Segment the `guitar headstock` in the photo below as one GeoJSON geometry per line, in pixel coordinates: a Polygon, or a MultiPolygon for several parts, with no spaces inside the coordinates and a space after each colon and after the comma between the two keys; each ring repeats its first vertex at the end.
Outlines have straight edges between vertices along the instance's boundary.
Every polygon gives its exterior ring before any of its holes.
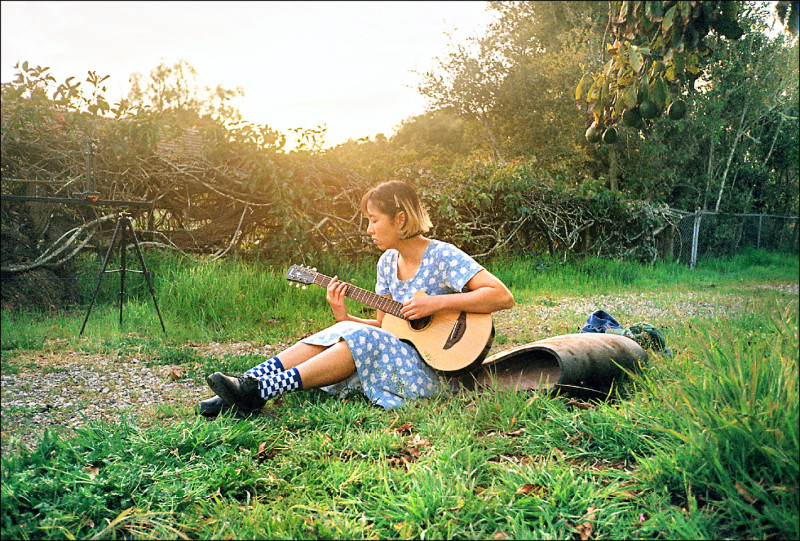
{"type": "Polygon", "coordinates": [[[286,275],[286,279],[290,281],[305,285],[314,283],[314,281],[318,275],[317,270],[297,265],[292,265],[286,275]]]}

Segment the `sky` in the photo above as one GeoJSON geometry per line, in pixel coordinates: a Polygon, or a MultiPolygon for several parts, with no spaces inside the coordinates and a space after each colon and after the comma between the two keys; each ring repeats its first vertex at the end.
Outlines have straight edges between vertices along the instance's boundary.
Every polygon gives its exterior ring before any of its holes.
{"type": "Polygon", "coordinates": [[[435,68],[435,57],[444,57],[450,49],[448,33],[456,43],[481,33],[493,16],[483,1],[337,2],[25,2],[2,0],[0,19],[0,80],[5,83],[14,80],[17,62],[49,67],[58,84],[70,76],[85,79],[89,70],[108,76],[106,98],[112,105],[129,92],[129,76],[136,71],[146,76],[162,62],[170,66],[183,59],[196,69],[198,86],[243,88],[245,96],[236,103],[245,120],[266,125],[291,137],[290,129],[327,126],[326,147],[380,133],[390,137],[403,120],[424,112],[428,100],[416,90],[421,77],[415,73],[435,68]]]}

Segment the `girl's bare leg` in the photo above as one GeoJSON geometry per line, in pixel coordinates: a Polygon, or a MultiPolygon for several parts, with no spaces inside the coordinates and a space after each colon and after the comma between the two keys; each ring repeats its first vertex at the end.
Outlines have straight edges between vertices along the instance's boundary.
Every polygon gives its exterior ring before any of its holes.
{"type": "MultiPolygon", "coordinates": [[[[304,389],[316,388],[337,383],[344,380],[356,371],[352,354],[346,342],[340,341],[334,345],[323,349],[323,351],[296,365],[298,371],[302,381],[302,385],[304,389]]],[[[310,347],[319,347],[305,344],[301,344],[310,347]]]]}
{"type": "Polygon", "coordinates": [[[285,370],[292,368],[306,361],[328,349],[329,346],[323,346],[311,345],[300,342],[297,343],[277,355],[285,370]]]}

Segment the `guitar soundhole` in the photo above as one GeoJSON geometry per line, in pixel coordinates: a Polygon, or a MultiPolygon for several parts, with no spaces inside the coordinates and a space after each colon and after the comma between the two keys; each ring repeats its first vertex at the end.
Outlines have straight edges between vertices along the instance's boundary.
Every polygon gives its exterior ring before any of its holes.
{"type": "Polygon", "coordinates": [[[418,319],[409,321],[411,328],[416,331],[424,330],[430,323],[432,317],[429,316],[418,319]]]}

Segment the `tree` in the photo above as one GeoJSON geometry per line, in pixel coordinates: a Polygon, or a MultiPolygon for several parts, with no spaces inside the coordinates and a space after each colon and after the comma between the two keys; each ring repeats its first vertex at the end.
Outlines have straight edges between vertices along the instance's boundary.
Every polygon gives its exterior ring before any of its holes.
{"type": "Polygon", "coordinates": [[[171,66],[167,65],[162,61],[159,65],[151,70],[148,78],[137,72],[130,76],[131,87],[127,101],[132,105],[148,109],[159,117],[168,118],[175,125],[182,128],[198,127],[205,119],[212,119],[226,126],[234,126],[243,123],[242,115],[232,103],[236,98],[244,96],[244,90],[240,87],[233,90],[219,85],[215,88],[206,87],[201,90],[196,81],[197,72],[186,60],[182,59],[171,66]]]}
{"type": "Polygon", "coordinates": [[[491,8],[498,12],[498,18],[489,28],[509,66],[499,90],[494,110],[498,132],[503,142],[503,150],[510,158],[529,159],[544,167],[562,170],[581,167],[587,159],[586,146],[575,134],[582,122],[580,111],[575,108],[570,97],[583,69],[588,66],[599,65],[606,5],[594,2],[491,2],[491,8]]]}
{"type": "Polygon", "coordinates": [[[459,44],[443,59],[436,58],[438,69],[424,73],[418,90],[430,99],[432,108],[452,111],[468,119],[477,121],[482,128],[496,159],[503,165],[505,161],[496,132],[493,110],[499,88],[507,71],[507,65],[493,38],[488,36],[481,38],[470,38],[465,45],[459,44]]]}
{"type": "MultiPolygon", "coordinates": [[[[708,112],[702,119],[708,139],[707,166],[703,205],[717,211],[722,210],[725,193],[730,191],[739,171],[762,171],[771,157],[768,149],[784,127],[783,119],[798,113],[790,108],[797,103],[797,48],[789,46],[784,36],[771,38],[765,34],[768,14],[763,6],[753,3],[746,5],[742,15],[742,22],[747,31],[740,41],[723,43],[719,41],[713,44],[714,50],[699,81],[698,105],[708,112]]],[[[740,184],[745,190],[734,199],[749,205],[752,201],[756,182],[748,182],[740,176],[740,184]]]]}

